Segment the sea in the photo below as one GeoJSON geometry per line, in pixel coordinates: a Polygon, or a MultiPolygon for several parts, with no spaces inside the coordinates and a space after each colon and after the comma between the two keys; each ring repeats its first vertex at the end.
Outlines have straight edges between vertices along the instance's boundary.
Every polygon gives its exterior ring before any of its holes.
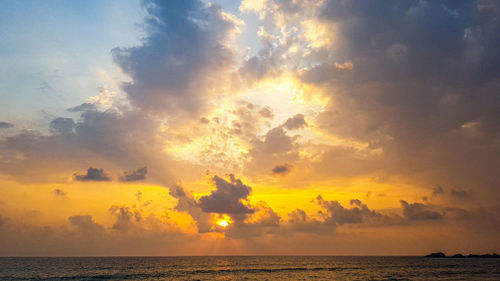
{"type": "Polygon", "coordinates": [[[442,258],[400,257],[316,256],[218,256],[210,257],[74,257],[26,258],[10,257],[0,258],[0,280],[500,280],[500,259],[476,258],[442,258]]]}

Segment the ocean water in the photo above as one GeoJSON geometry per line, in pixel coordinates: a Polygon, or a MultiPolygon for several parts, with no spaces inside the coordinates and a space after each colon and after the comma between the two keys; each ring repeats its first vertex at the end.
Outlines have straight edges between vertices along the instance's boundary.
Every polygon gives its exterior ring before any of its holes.
{"type": "Polygon", "coordinates": [[[0,280],[500,280],[500,259],[466,259],[407,257],[363,257],[289,256],[218,256],[216,257],[122,257],[68,258],[0,258],[0,280]]]}

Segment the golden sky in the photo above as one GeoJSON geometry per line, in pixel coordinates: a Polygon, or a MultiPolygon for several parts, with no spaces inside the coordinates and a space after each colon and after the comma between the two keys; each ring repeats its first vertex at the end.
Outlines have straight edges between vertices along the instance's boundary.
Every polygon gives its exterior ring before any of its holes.
{"type": "Polygon", "coordinates": [[[108,1],[89,2],[73,8],[61,3],[46,4],[32,3],[30,11],[10,2],[0,14],[0,30],[5,26],[5,44],[0,44],[0,124],[0,256],[161,255],[252,255],[256,254],[387,255],[420,255],[435,251],[473,253],[500,251],[500,208],[500,103],[498,91],[500,84],[500,6],[494,1],[390,1],[376,2],[323,0],[161,1],[108,1]]]}

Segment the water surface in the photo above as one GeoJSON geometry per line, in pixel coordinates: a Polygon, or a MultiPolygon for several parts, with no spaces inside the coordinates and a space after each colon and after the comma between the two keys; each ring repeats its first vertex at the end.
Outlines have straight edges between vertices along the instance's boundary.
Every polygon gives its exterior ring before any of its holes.
{"type": "Polygon", "coordinates": [[[105,257],[73,258],[0,258],[0,280],[500,280],[500,259],[465,259],[408,257],[363,257],[289,256],[232,256],[224,257],[105,257]]]}

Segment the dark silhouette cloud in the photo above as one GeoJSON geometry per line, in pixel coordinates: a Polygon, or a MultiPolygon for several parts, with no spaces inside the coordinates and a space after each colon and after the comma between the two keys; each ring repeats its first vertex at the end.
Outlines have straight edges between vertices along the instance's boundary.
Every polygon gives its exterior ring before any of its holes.
{"type": "Polygon", "coordinates": [[[268,206],[263,201],[259,205],[254,207],[255,213],[250,217],[251,221],[235,220],[229,227],[225,233],[226,237],[245,239],[256,237],[268,234],[274,235],[275,234],[279,234],[281,230],[280,225],[281,218],[273,209],[268,206]]]}
{"type": "Polygon", "coordinates": [[[134,217],[136,221],[140,221],[141,219],[140,213],[136,212],[131,212],[130,208],[126,207],[112,206],[109,210],[111,214],[115,215],[116,216],[116,220],[112,227],[113,230],[123,231],[127,231],[133,228],[134,228],[134,224],[132,220],[134,217]]]}
{"type": "Polygon", "coordinates": [[[411,221],[426,220],[439,220],[443,219],[443,214],[435,210],[432,206],[420,203],[409,203],[403,200],[399,200],[403,208],[403,213],[405,218],[411,221]]]}
{"type": "Polygon", "coordinates": [[[286,174],[290,172],[292,168],[292,166],[288,164],[284,164],[282,165],[278,165],[273,168],[272,171],[273,174],[282,174],[280,175],[286,174]]]}
{"type": "Polygon", "coordinates": [[[209,232],[211,230],[210,219],[210,215],[202,211],[202,210],[195,200],[191,194],[187,193],[183,187],[179,185],[174,185],[169,188],[170,194],[173,198],[179,199],[174,209],[180,212],[185,212],[189,214],[195,221],[198,229],[198,232],[203,233],[209,232]]]}
{"type": "Polygon", "coordinates": [[[137,201],[141,201],[142,199],[143,193],[141,191],[137,191],[136,195],[135,193],[136,199],[137,201]]]}
{"type": "Polygon", "coordinates": [[[145,180],[146,178],[147,171],[147,167],[137,168],[139,169],[132,171],[124,172],[124,175],[120,177],[120,181],[125,182],[129,182],[145,180]]]}
{"type": "Polygon", "coordinates": [[[465,190],[451,189],[450,192],[450,194],[454,197],[463,199],[464,198],[468,197],[469,195],[470,194],[466,191],[465,190]]]}
{"type": "Polygon", "coordinates": [[[321,219],[310,218],[304,210],[298,209],[288,214],[288,227],[290,231],[305,232],[309,232],[319,234],[330,234],[339,227],[346,224],[353,224],[363,226],[376,226],[401,225],[406,222],[403,218],[395,214],[383,214],[369,208],[358,199],[354,199],[350,200],[350,208],[342,206],[338,201],[332,201],[324,200],[320,194],[316,199],[316,203],[322,208],[318,213],[321,219]]]}
{"type": "Polygon", "coordinates": [[[68,219],[72,226],[76,227],[79,230],[85,233],[98,233],[104,231],[104,227],[94,222],[92,216],[88,215],[75,215],[68,218],[68,219]]]}
{"type": "Polygon", "coordinates": [[[402,222],[401,218],[396,215],[385,215],[370,209],[358,199],[354,199],[350,200],[351,208],[345,208],[337,201],[328,201],[323,199],[320,194],[316,199],[317,203],[324,209],[319,213],[326,224],[330,224],[341,225],[350,223],[353,224],[359,224],[363,223],[375,225],[383,225],[398,224],[402,222]]]}
{"type": "Polygon", "coordinates": [[[14,127],[14,125],[10,123],[6,122],[0,121],[0,129],[6,129],[14,127]]]}
{"type": "Polygon", "coordinates": [[[110,181],[110,180],[109,176],[105,173],[103,169],[95,168],[91,167],[87,169],[87,173],[85,174],[79,174],[75,173],[74,175],[74,179],[78,181],[110,181]]]}
{"type": "Polygon", "coordinates": [[[443,188],[440,186],[436,186],[438,187],[434,187],[433,190],[433,196],[441,194],[444,192],[443,188]]]}
{"type": "Polygon", "coordinates": [[[55,194],[57,196],[66,197],[67,194],[68,193],[60,189],[56,189],[52,191],[54,195],[55,194]]]}
{"type": "Polygon", "coordinates": [[[321,221],[316,219],[310,218],[304,210],[300,209],[297,209],[288,214],[288,222],[287,226],[291,232],[300,232],[330,235],[334,232],[337,227],[337,224],[330,221],[321,221]]]}
{"type": "Polygon", "coordinates": [[[204,212],[213,213],[222,213],[230,215],[234,215],[249,214],[254,212],[253,208],[246,202],[252,190],[249,186],[243,184],[240,179],[236,179],[231,173],[229,182],[215,175],[212,180],[215,184],[216,190],[212,191],[209,195],[201,197],[198,201],[198,203],[204,212]]]}

